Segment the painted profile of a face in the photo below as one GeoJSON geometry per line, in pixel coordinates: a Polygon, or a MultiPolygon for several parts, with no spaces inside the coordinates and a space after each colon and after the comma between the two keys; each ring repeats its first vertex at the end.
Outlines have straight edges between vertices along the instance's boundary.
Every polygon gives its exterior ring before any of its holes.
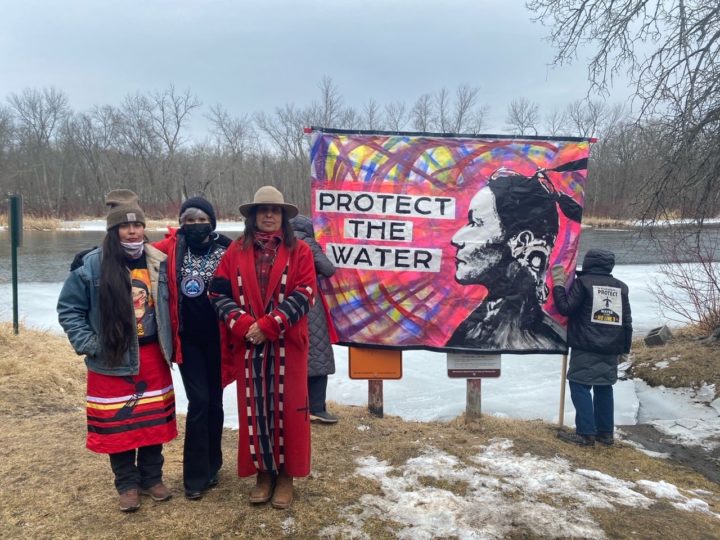
{"type": "Polygon", "coordinates": [[[473,198],[470,203],[468,213],[468,223],[455,233],[451,240],[452,245],[457,248],[456,259],[456,271],[455,278],[458,283],[465,284],[484,284],[490,271],[500,263],[506,250],[503,245],[504,233],[499,215],[497,211],[495,196],[489,187],[483,187],[473,198]]]}

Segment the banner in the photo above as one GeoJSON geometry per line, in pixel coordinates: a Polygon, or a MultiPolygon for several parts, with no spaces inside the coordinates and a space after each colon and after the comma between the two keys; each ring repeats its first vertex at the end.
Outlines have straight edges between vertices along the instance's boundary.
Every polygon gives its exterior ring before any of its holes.
{"type": "Polygon", "coordinates": [[[566,320],[558,314],[552,299],[550,267],[560,263],[571,276],[575,269],[590,139],[519,138],[334,132],[313,128],[311,146],[312,214],[317,240],[339,270],[322,285],[341,343],[395,348],[488,353],[566,353],[566,320]]]}

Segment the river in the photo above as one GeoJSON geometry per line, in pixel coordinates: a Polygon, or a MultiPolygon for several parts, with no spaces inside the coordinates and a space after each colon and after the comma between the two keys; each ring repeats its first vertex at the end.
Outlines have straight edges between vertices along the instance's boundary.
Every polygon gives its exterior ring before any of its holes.
{"type": "MultiPolygon", "coordinates": [[[[23,237],[23,245],[19,250],[19,282],[59,282],[64,280],[73,257],[78,251],[101,243],[105,232],[97,230],[67,230],[45,231],[25,230],[23,237]]],[[[658,264],[663,262],[661,253],[655,240],[631,230],[584,229],[581,236],[579,261],[589,248],[604,248],[615,252],[617,265],[658,264]]],[[[11,281],[10,240],[9,230],[0,230],[0,246],[4,246],[0,254],[0,283],[7,283],[11,281]]],[[[720,246],[720,228],[709,228],[704,233],[708,245],[720,246]]],[[[151,241],[162,239],[163,231],[151,230],[146,233],[151,241]]],[[[655,236],[662,240],[670,239],[669,232],[660,229],[655,236]]],[[[225,232],[232,238],[237,237],[240,233],[236,230],[225,232]]]]}

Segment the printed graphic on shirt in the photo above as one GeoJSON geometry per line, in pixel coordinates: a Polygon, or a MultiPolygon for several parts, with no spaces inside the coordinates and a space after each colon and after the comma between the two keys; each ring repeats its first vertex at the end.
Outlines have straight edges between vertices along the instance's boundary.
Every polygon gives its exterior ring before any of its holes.
{"type": "Polygon", "coordinates": [[[593,286],[591,322],[601,324],[618,325],[622,325],[622,304],[621,289],[617,287],[601,286],[593,286]]]}
{"type": "Polygon", "coordinates": [[[155,335],[157,332],[157,328],[154,299],[150,293],[150,278],[148,270],[145,268],[131,270],[131,281],[133,304],[137,327],[137,334],[139,338],[155,335]]]}

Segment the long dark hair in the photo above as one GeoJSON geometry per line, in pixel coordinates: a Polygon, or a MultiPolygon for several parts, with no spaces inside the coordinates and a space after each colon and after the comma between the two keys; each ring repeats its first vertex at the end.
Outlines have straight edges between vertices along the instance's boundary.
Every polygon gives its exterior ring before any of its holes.
{"type": "MultiPolygon", "coordinates": [[[[256,225],[257,205],[250,209],[248,215],[245,220],[245,226],[243,236],[243,247],[246,248],[251,247],[255,241],[255,234],[258,230],[256,225]]],[[[283,243],[290,249],[294,248],[297,242],[294,235],[293,229],[289,221],[285,208],[282,208],[282,222],[281,229],[283,236],[283,243]]]]}
{"type": "Polygon", "coordinates": [[[124,354],[129,348],[134,335],[134,313],[131,307],[131,290],[130,275],[126,268],[125,253],[120,242],[118,231],[118,226],[109,229],[103,241],[99,289],[99,303],[101,326],[101,342],[105,358],[110,366],[117,366],[121,364],[124,354]]]}

